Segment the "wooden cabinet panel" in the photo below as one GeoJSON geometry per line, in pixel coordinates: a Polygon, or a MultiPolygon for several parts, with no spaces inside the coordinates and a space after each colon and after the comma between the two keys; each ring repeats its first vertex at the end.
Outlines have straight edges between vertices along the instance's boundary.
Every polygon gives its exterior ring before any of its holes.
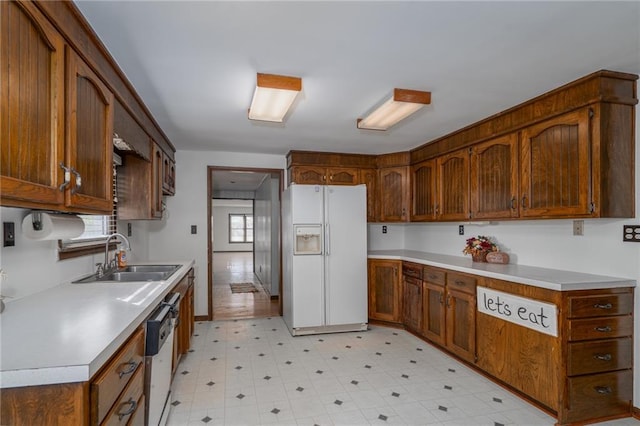
{"type": "Polygon", "coordinates": [[[411,330],[418,332],[422,330],[423,303],[422,288],[422,282],[420,279],[405,275],[403,285],[403,324],[411,330]]]}
{"type": "Polygon", "coordinates": [[[356,185],[360,183],[360,179],[359,178],[360,174],[358,169],[352,168],[341,168],[333,167],[327,169],[326,173],[327,177],[327,184],[334,185],[356,185]]]}
{"type": "Polygon", "coordinates": [[[313,166],[292,166],[290,169],[290,183],[305,184],[325,184],[326,180],[326,171],[325,167],[313,166]]]}
{"type": "Polygon", "coordinates": [[[475,295],[476,289],[477,278],[473,276],[458,273],[448,272],[446,278],[447,288],[456,291],[467,293],[471,295],[475,295]]]}
{"type": "Polygon", "coordinates": [[[464,359],[470,362],[475,362],[476,356],[476,304],[476,296],[470,294],[451,289],[447,283],[446,296],[446,345],[449,350],[464,359]]]}
{"type": "Polygon", "coordinates": [[[593,317],[617,315],[630,315],[633,311],[633,295],[629,293],[624,293],[620,294],[599,294],[587,296],[569,297],[568,318],[585,317],[593,317]]]}
{"type": "Polygon", "coordinates": [[[437,213],[436,209],[437,197],[437,182],[436,178],[437,174],[436,160],[432,159],[416,164],[411,167],[412,202],[411,221],[428,221],[435,220],[437,213]]]}
{"type": "Polygon", "coordinates": [[[0,40],[0,139],[2,146],[0,157],[0,197],[3,205],[19,205],[23,203],[64,205],[64,193],[58,189],[65,179],[59,163],[64,163],[64,77],[64,52],[65,46],[63,38],[31,2],[2,1],[0,5],[0,26],[2,33],[0,40]]]}
{"type": "Polygon", "coordinates": [[[445,290],[444,285],[435,284],[427,280],[423,281],[423,309],[422,332],[425,337],[433,342],[443,346],[446,344],[445,337],[446,318],[445,299],[445,290]]]}
{"type": "Polygon", "coordinates": [[[519,213],[518,204],[518,143],[517,134],[513,133],[474,146],[471,151],[470,167],[471,181],[470,193],[471,197],[471,218],[476,219],[493,219],[518,217],[519,213]]]}
{"type": "Polygon", "coordinates": [[[129,421],[135,416],[138,411],[144,411],[144,407],[138,407],[138,401],[143,397],[144,387],[144,369],[140,368],[136,372],[127,385],[127,386],[104,419],[103,426],[123,426],[129,424],[129,421]]]}
{"type": "Polygon", "coordinates": [[[162,189],[163,195],[167,195],[171,196],[175,194],[175,178],[176,174],[175,169],[175,163],[170,156],[163,152],[162,159],[163,157],[163,172],[162,189]]]}
{"type": "MultiPolygon", "coordinates": [[[[104,368],[100,374],[91,382],[91,416],[95,423],[101,423],[106,417],[111,410],[123,390],[131,380],[134,375],[139,374],[144,371],[144,331],[142,328],[137,331],[104,368]]],[[[138,396],[132,400],[137,402],[138,396]]]]}
{"type": "Polygon", "coordinates": [[[409,197],[408,166],[400,166],[380,169],[379,173],[380,217],[380,222],[404,222],[409,220],[409,197]]]}
{"type": "Polygon", "coordinates": [[[590,108],[582,109],[551,119],[524,129],[521,134],[521,152],[520,156],[521,178],[521,216],[525,217],[574,216],[588,216],[591,212],[591,161],[590,108]]]}
{"type": "Polygon", "coordinates": [[[369,276],[368,280],[369,290],[369,318],[379,320],[397,323],[401,321],[401,304],[400,300],[401,274],[401,261],[387,260],[374,260],[368,261],[368,272],[369,276]]]}
{"type": "Polygon", "coordinates": [[[378,178],[378,173],[376,169],[360,169],[360,182],[366,185],[367,193],[367,222],[378,222],[378,186],[377,182],[378,178]]]}
{"type": "Polygon", "coordinates": [[[613,339],[572,343],[568,343],[568,353],[567,374],[571,376],[626,369],[632,368],[633,358],[632,338],[622,338],[620,339],[613,339]]]}
{"type": "Polygon", "coordinates": [[[150,190],[151,192],[151,218],[162,218],[163,209],[162,190],[163,180],[163,153],[159,146],[152,142],[152,153],[151,176],[150,190]]]}
{"type": "Polygon", "coordinates": [[[470,155],[468,149],[463,149],[437,158],[437,169],[438,173],[437,178],[437,216],[439,220],[460,220],[469,219],[470,215],[470,170],[469,166],[470,162],[470,155]]]}
{"type": "Polygon", "coordinates": [[[615,372],[568,378],[568,404],[567,416],[575,421],[582,419],[591,419],[622,414],[630,414],[633,389],[633,383],[632,370],[624,370],[615,372]]]}
{"type": "Polygon", "coordinates": [[[77,54],[70,49],[67,49],[67,115],[69,122],[67,137],[67,157],[72,173],[71,189],[66,193],[66,202],[69,207],[111,213],[113,194],[112,188],[113,116],[113,95],[101,80],[77,54]]]}
{"type": "Polygon", "coordinates": [[[573,319],[569,321],[568,338],[571,341],[594,339],[614,338],[618,337],[631,336],[633,332],[633,320],[631,316],[620,316],[616,317],[608,317],[577,319],[573,319]]]}

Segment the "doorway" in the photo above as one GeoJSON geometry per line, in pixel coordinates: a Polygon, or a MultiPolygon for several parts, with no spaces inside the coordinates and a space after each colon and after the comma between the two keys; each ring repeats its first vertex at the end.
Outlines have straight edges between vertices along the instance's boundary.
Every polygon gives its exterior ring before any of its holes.
{"type": "Polygon", "coordinates": [[[208,258],[208,316],[210,320],[268,317],[282,315],[281,292],[280,202],[284,171],[276,169],[218,167],[209,166],[208,171],[208,258]]]}

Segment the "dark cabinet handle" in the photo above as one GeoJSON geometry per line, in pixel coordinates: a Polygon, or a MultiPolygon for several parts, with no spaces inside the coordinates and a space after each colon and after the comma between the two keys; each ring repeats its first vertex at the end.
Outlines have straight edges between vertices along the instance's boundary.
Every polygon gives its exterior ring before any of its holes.
{"type": "Polygon", "coordinates": [[[446,306],[449,307],[451,306],[450,302],[451,298],[451,295],[447,295],[446,302],[446,306]]]}
{"type": "Polygon", "coordinates": [[[612,391],[611,387],[605,386],[595,386],[594,389],[597,393],[603,395],[607,395],[612,393],[612,391]]]}
{"type": "Polygon", "coordinates": [[[511,200],[511,209],[514,210],[517,208],[517,200],[515,196],[513,196],[511,200]]]}
{"type": "Polygon", "coordinates": [[[464,281],[459,280],[455,280],[454,282],[456,285],[463,286],[466,284],[464,281]]]}
{"type": "Polygon", "coordinates": [[[121,371],[119,373],[119,378],[121,378],[125,375],[127,375],[132,373],[136,370],[138,363],[132,360],[122,365],[126,367],[121,371]]]}
{"type": "Polygon", "coordinates": [[[443,302],[444,302],[442,292],[439,297],[439,302],[442,306],[443,302]]]}
{"type": "Polygon", "coordinates": [[[594,355],[594,359],[600,360],[603,361],[611,361],[613,357],[611,356],[613,355],[606,353],[608,354],[598,354],[594,355]]]}
{"type": "Polygon", "coordinates": [[[433,274],[431,274],[427,277],[432,280],[433,280],[437,278],[437,276],[433,274]]]}
{"type": "Polygon", "coordinates": [[[605,309],[607,310],[612,309],[613,305],[610,303],[606,303],[608,304],[594,304],[594,306],[593,307],[597,309],[605,309]]]}
{"type": "Polygon", "coordinates": [[[63,162],[60,162],[59,166],[64,170],[64,179],[63,183],[58,187],[59,191],[64,191],[66,187],[70,184],[71,176],[71,172],[70,168],[66,167],[63,162]]]}
{"type": "Polygon", "coordinates": [[[129,405],[129,407],[127,411],[123,412],[118,412],[118,419],[121,421],[123,417],[125,417],[129,415],[135,411],[137,407],[137,402],[135,401],[131,398],[129,398],[129,400],[121,404],[121,406],[128,405],[129,405]]]}
{"type": "Polygon", "coordinates": [[[82,187],[82,179],[80,174],[77,170],[72,167],[70,169],[71,173],[75,176],[75,185],[72,189],[71,192],[72,194],[76,194],[78,190],[82,187]]]}
{"type": "Polygon", "coordinates": [[[599,332],[611,332],[612,330],[613,329],[609,326],[606,326],[602,327],[595,327],[594,329],[599,332]]]}
{"type": "Polygon", "coordinates": [[[522,198],[522,202],[521,200],[522,206],[523,207],[521,208],[526,209],[526,202],[527,198],[526,195],[523,195],[522,198]]]}

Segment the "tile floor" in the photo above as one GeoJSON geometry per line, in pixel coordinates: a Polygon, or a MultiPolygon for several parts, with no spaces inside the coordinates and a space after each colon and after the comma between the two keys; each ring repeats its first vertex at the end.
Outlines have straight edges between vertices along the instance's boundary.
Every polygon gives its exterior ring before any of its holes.
{"type": "MultiPolygon", "coordinates": [[[[197,323],[191,352],[181,362],[172,387],[173,399],[169,425],[368,425],[372,424],[405,425],[554,425],[554,419],[411,334],[401,330],[376,326],[364,332],[291,337],[281,317],[219,321],[197,323]]],[[[639,425],[633,418],[606,423],[614,426],[639,425]]]]}

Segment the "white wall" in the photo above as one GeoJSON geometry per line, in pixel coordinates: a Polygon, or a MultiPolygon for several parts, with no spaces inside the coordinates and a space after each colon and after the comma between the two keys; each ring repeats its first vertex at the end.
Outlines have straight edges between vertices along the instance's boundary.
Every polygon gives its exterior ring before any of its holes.
{"type": "MultiPolygon", "coordinates": [[[[104,253],[100,253],[66,260],[58,260],[58,241],[36,241],[25,238],[21,231],[22,219],[31,211],[27,209],[0,207],[0,218],[2,222],[15,222],[15,247],[0,247],[0,267],[5,273],[0,285],[0,294],[10,297],[4,303],[10,303],[15,300],[90,274],[95,272],[95,264],[104,261],[104,253]]],[[[130,253],[130,261],[145,259],[138,256],[135,247],[142,247],[144,257],[147,243],[146,231],[135,232],[140,239],[131,238],[132,253],[130,253]]],[[[118,231],[126,234],[126,223],[122,222],[118,224],[118,231]]]]}
{"type": "Polygon", "coordinates": [[[255,210],[255,248],[254,265],[255,273],[265,289],[271,296],[279,295],[280,267],[280,204],[279,200],[280,194],[279,179],[268,176],[256,191],[255,210]]]}
{"type": "Polygon", "coordinates": [[[253,251],[253,243],[229,243],[229,214],[241,214],[254,215],[253,200],[212,200],[212,213],[213,217],[212,238],[213,248],[214,252],[249,252],[253,251]]]}
{"type": "Polygon", "coordinates": [[[207,166],[240,167],[286,169],[286,159],[284,155],[275,155],[208,151],[177,151],[176,156],[176,196],[166,198],[167,211],[164,218],[160,221],[149,223],[149,254],[152,259],[167,260],[195,259],[196,285],[195,298],[195,315],[207,315],[207,267],[208,263],[207,246],[207,204],[209,200],[207,192],[207,166]],[[197,225],[198,233],[194,235],[190,234],[190,225],[197,225]]]}

